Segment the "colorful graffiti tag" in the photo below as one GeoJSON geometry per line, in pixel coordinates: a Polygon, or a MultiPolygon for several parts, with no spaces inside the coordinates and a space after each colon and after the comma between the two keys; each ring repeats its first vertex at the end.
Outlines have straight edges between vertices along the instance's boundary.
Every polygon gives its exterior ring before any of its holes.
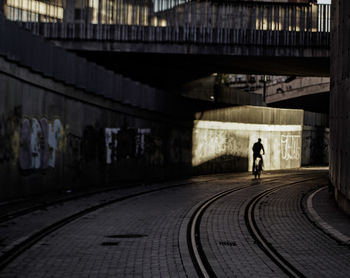
{"type": "Polygon", "coordinates": [[[35,118],[23,118],[21,125],[20,134],[19,161],[19,165],[22,170],[39,169],[54,168],[56,161],[56,153],[59,147],[59,141],[62,136],[63,128],[59,119],[56,119],[50,122],[46,118],[42,118],[39,120],[35,118]]]}

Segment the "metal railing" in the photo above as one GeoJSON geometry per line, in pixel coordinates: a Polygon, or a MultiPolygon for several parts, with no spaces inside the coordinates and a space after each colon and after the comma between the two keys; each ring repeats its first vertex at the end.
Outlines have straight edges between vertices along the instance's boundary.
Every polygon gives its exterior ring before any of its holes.
{"type": "Polygon", "coordinates": [[[239,29],[305,31],[330,31],[330,5],[294,4],[284,4],[260,2],[244,2],[184,0],[71,0],[67,1],[61,0],[5,0],[4,10],[6,16],[9,20],[28,22],[58,22],[92,24],[103,24],[149,26],[182,26],[239,29]]]}
{"type": "Polygon", "coordinates": [[[311,44],[329,45],[329,35],[319,36],[320,33],[330,33],[330,5],[298,4],[284,4],[260,2],[239,2],[199,0],[73,0],[66,1],[62,0],[5,0],[4,13],[9,20],[18,21],[36,34],[55,39],[83,39],[125,41],[153,41],[233,44],[241,43],[250,44],[268,44],[273,45],[282,43],[294,45],[299,44],[311,44]]]}

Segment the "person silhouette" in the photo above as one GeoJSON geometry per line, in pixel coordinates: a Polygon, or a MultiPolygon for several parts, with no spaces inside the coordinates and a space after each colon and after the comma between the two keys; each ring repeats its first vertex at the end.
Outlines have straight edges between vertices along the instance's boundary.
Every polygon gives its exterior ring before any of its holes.
{"type": "Polygon", "coordinates": [[[258,156],[261,160],[261,165],[263,165],[263,159],[261,153],[262,150],[264,156],[265,152],[263,144],[261,142],[261,138],[258,138],[258,142],[254,143],[252,150],[253,150],[253,172],[254,170],[255,161],[258,156]]]}

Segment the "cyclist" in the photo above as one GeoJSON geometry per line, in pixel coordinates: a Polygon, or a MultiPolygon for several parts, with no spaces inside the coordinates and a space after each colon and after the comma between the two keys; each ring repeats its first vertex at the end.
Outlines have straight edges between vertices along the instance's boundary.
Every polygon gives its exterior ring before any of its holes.
{"type": "Polygon", "coordinates": [[[252,150],[253,150],[253,173],[254,171],[255,161],[258,156],[261,160],[260,166],[261,165],[263,165],[263,161],[261,153],[262,150],[263,152],[263,156],[265,153],[264,147],[261,142],[261,138],[258,138],[258,142],[254,143],[252,150]]]}

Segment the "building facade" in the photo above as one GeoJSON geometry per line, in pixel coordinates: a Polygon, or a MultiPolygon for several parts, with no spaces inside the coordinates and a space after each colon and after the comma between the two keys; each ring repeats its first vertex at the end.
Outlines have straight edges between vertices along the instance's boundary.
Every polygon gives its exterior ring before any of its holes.
{"type": "Polygon", "coordinates": [[[349,132],[350,122],[349,112],[350,98],[350,70],[349,66],[350,52],[350,41],[346,35],[350,33],[350,2],[346,0],[338,0],[332,2],[332,21],[331,70],[331,84],[330,107],[330,178],[331,182],[334,187],[335,196],[338,203],[346,212],[350,214],[350,173],[348,169],[349,165],[348,161],[350,152],[350,136],[349,132]]]}

